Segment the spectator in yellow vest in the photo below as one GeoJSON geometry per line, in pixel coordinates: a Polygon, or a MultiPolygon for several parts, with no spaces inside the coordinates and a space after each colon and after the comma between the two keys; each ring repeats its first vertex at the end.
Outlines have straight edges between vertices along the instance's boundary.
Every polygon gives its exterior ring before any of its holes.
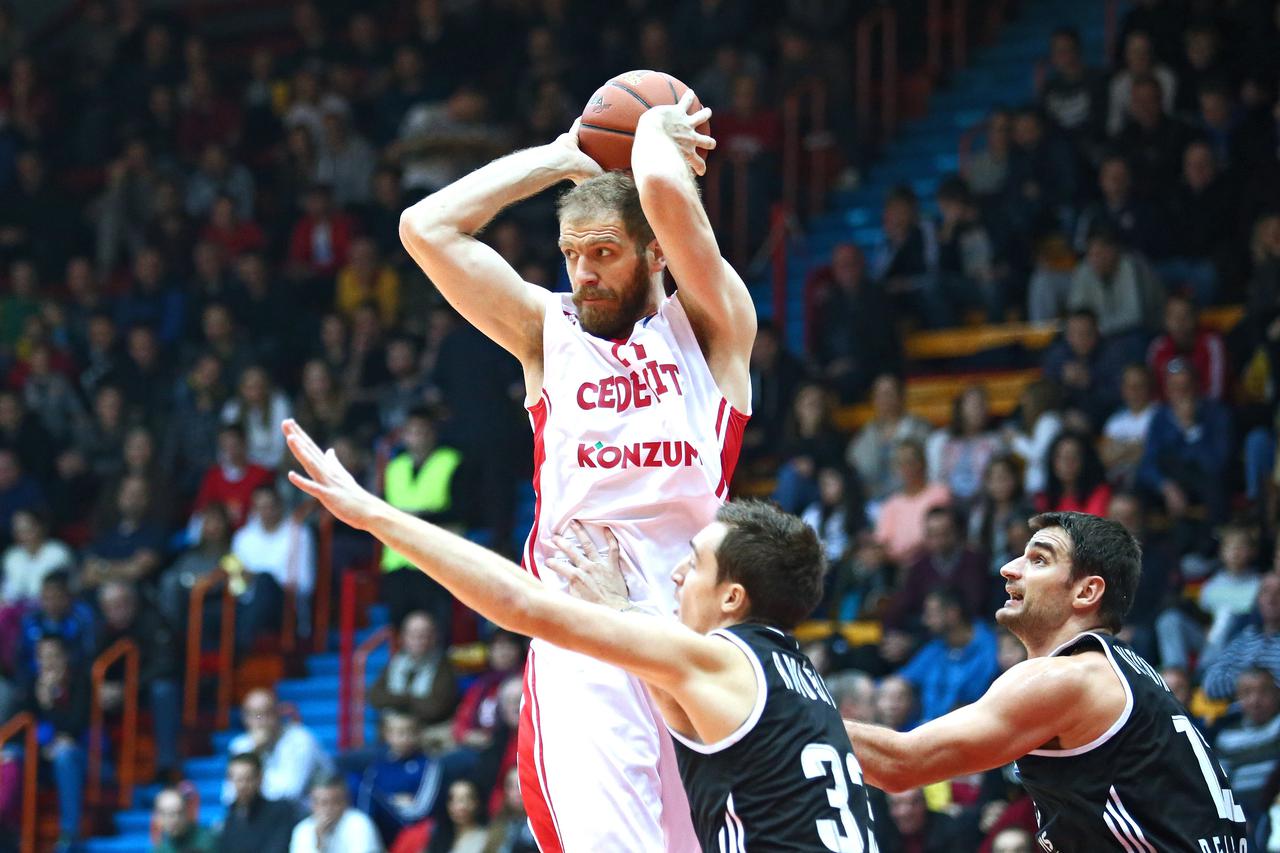
{"type": "MultiPolygon", "coordinates": [[[[456,473],[463,458],[457,449],[438,445],[435,421],[427,408],[416,408],[409,413],[402,434],[403,450],[388,463],[384,475],[384,498],[392,506],[438,524],[446,525],[455,520],[454,491],[457,485],[456,473]]],[[[443,633],[447,638],[451,611],[451,596],[401,555],[390,549],[384,549],[381,561],[382,574],[381,593],[393,625],[398,628],[406,615],[417,610],[424,610],[434,616],[443,633]]]]}

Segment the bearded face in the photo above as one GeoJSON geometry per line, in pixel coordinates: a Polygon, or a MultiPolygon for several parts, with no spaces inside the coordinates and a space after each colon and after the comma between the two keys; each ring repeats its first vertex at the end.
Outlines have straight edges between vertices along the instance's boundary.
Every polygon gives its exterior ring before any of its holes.
{"type": "Polygon", "coordinates": [[[603,282],[595,285],[585,286],[575,291],[572,298],[578,310],[582,328],[594,336],[606,339],[624,338],[628,336],[634,324],[645,316],[648,308],[650,284],[648,271],[643,257],[637,257],[630,277],[619,285],[610,287],[603,282]]]}

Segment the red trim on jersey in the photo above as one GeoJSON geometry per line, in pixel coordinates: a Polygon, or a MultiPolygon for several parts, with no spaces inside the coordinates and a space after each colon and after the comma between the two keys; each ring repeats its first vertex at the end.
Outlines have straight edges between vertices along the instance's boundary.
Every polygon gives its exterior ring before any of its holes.
{"type": "MultiPolygon", "coordinates": [[[[721,455],[721,479],[716,491],[717,498],[722,499],[727,497],[731,481],[739,458],[745,427],[751,416],[742,413],[730,406],[728,410],[728,416],[722,436],[721,455]]],[[[722,400],[722,412],[728,402],[722,400]]]]}
{"type": "Polygon", "coordinates": [[[542,853],[563,853],[564,845],[559,833],[557,820],[543,781],[545,777],[545,766],[540,728],[540,710],[538,706],[535,681],[535,656],[531,648],[527,660],[518,733],[517,766],[522,798],[535,839],[542,853]]]}
{"type": "Polygon", "coordinates": [[[534,467],[532,481],[535,497],[535,516],[532,529],[529,535],[522,562],[525,570],[540,578],[534,555],[535,544],[538,538],[541,509],[541,496],[540,477],[542,466],[546,458],[544,431],[551,405],[548,397],[544,391],[538,402],[533,406],[528,408],[533,428],[534,438],[534,467]]]}
{"type": "Polygon", "coordinates": [[[727,399],[722,397],[717,412],[715,422],[715,434],[717,439],[721,439],[724,422],[724,415],[727,405],[727,399]]]}

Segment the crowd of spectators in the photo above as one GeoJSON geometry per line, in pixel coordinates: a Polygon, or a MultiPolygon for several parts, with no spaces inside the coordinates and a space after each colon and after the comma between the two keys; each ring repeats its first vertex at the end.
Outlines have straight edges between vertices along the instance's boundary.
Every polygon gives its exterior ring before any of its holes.
{"type": "MultiPolygon", "coordinates": [[[[179,728],[191,590],[219,571],[235,594],[236,655],[279,652],[282,629],[308,639],[318,584],[315,517],[282,476],[290,464],[278,424],[291,416],[393,503],[512,554],[527,531],[525,496],[532,460],[517,363],[453,314],[399,246],[398,221],[404,207],[495,156],[563,133],[599,82],[631,66],[672,71],[716,105],[724,156],[749,166],[755,230],[778,176],[780,94],[842,61],[832,50],[863,6],[647,0],[611,7],[571,0],[375,0],[361,3],[279,0],[225,19],[147,0],[90,0],[50,27],[24,33],[20,9],[0,0],[0,658],[0,720],[25,708],[39,720],[41,777],[56,794],[61,846],[70,847],[85,831],[91,667],[98,655],[124,637],[140,648],[139,699],[157,778],[170,786],[156,800],[153,828],[162,849],[375,849],[415,826],[420,850],[532,850],[511,773],[523,646],[510,636],[485,634],[490,664],[479,674],[455,674],[445,650],[459,632],[452,600],[400,557],[339,526],[330,541],[335,573],[365,567],[380,577],[380,596],[403,640],[372,692],[386,749],[332,757],[269,691],[245,696],[224,797],[230,808],[221,833],[196,825],[192,792],[181,783],[182,757],[202,739],[179,728]]],[[[553,288],[561,276],[551,194],[508,211],[485,237],[529,282],[553,288]]],[[[108,721],[119,721],[127,682],[120,664],[95,689],[108,721]]],[[[214,596],[205,603],[203,645],[215,649],[222,612],[214,596]]],[[[0,799],[0,824],[9,825],[12,785],[0,799]]]]}
{"type": "MultiPolygon", "coordinates": [[[[291,415],[393,504],[509,552],[525,533],[530,447],[518,365],[450,311],[398,246],[402,207],[506,150],[551,139],[570,124],[587,92],[623,67],[656,67],[682,76],[715,109],[722,154],[745,163],[754,199],[777,190],[780,94],[815,74],[839,84],[848,28],[866,4],[637,0],[609,7],[570,0],[491,0],[263,3],[284,25],[221,42],[193,22],[132,0],[89,0],[67,26],[35,42],[0,1],[0,451],[0,719],[25,708],[40,720],[40,754],[67,848],[82,832],[92,660],[122,637],[141,649],[140,698],[164,789],[153,805],[157,850],[533,851],[513,769],[524,644],[510,634],[484,631],[484,665],[461,672],[448,647],[468,629],[448,595],[398,556],[339,526],[330,548],[336,569],[375,571],[399,642],[368,696],[379,715],[378,746],[331,756],[297,712],[266,689],[244,695],[228,760],[221,826],[200,826],[191,787],[181,782],[180,655],[192,587],[215,570],[235,587],[237,652],[272,649],[289,600],[305,638],[319,579],[310,506],[280,476],[290,464],[277,424],[291,415]]],[[[1280,781],[1280,548],[1275,561],[1277,377],[1280,365],[1280,3],[1137,0],[1123,20],[1106,69],[1088,64],[1077,33],[1061,29],[1047,46],[1037,103],[996,109],[962,167],[925,200],[904,185],[886,196],[877,246],[840,245],[813,278],[808,351],[793,354],[765,321],[752,354],[753,408],[741,470],[776,482],[774,498],[820,531],[831,567],[819,617],[874,627],[861,643],[842,633],[807,646],[847,716],[907,729],[973,699],[1025,652],[989,618],[1003,597],[999,566],[1023,550],[1034,511],[1070,509],[1109,515],[1144,542],[1144,578],[1125,634],[1196,712],[1266,850],[1280,781]],[[911,329],[1015,317],[1064,323],[1012,417],[1000,421],[980,383],[957,394],[950,423],[938,429],[906,411],[902,336],[911,329]],[[1199,323],[1203,307],[1245,302],[1245,320],[1224,337],[1199,323]],[[835,429],[836,405],[869,400],[873,417],[851,437],[835,429]]],[[[1035,817],[1014,773],[1005,768],[876,801],[881,850],[1030,852],[1035,817]]],[[[558,286],[553,211],[546,197],[511,209],[484,236],[532,284],[558,286]]],[[[112,669],[96,697],[110,717],[122,705],[122,673],[112,669]]],[[[846,164],[858,161],[846,114],[831,118],[846,164]]]]}

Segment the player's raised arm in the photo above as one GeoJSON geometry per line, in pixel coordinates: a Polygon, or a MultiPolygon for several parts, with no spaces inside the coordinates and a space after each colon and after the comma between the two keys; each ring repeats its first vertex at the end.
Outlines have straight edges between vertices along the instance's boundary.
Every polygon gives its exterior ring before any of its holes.
{"type": "Polygon", "coordinates": [[[366,531],[407,558],[450,591],[461,602],[505,629],[544,640],[620,667],[661,688],[677,694],[697,675],[711,674],[740,662],[741,654],[728,643],[703,636],[677,622],[582,601],[548,588],[512,563],[482,547],[390,506],[361,487],[331,452],[323,452],[292,419],[283,425],[289,448],[308,474],[289,473],[290,482],[318,500],[343,523],[366,531]]]}
{"type": "Polygon", "coordinates": [[[726,350],[736,358],[747,359],[755,336],[756,320],[753,303],[743,281],[722,256],[697,190],[693,173],[704,174],[706,165],[697,148],[714,148],[714,139],[698,133],[695,128],[710,118],[710,110],[705,108],[692,115],[688,112],[695,95],[688,89],[677,104],[650,108],[639,120],[632,151],[632,168],[643,209],[678,285],[679,298],[710,350],[726,350]]]}
{"type": "Polygon", "coordinates": [[[850,721],[844,725],[869,783],[892,793],[1005,765],[1059,738],[1086,735],[1101,724],[1104,729],[1110,721],[1093,714],[1096,707],[1089,699],[1084,670],[1090,662],[1061,658],[1037,658],[1017,664],[999,677],[981,699],[905,733],[883,727],[850,721]]]}
{"type": "Polygon", "coordinates": [[[482,167],[406,209],[400,219],[400,237],[407,251],[450,303],[465,319],[526,364],[540,354],[543,305],[536,293],[499,254],[474,236],[506,207],[564,180],[581,180],[600,173],[600,167],[577,148],[575,127],[550,144],[513,153],[482,167]]]}

